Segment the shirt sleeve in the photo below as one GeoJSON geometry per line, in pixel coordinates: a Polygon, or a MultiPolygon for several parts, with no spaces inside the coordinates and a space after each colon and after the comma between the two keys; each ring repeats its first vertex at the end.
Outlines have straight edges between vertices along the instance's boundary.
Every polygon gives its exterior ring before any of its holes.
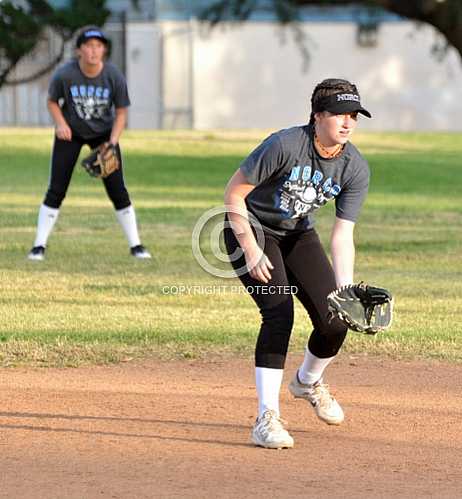
{"type": "Polygon", "coordinates": [[[116,73],[114,95],[114,108],[122,108],[130,106],[130,100],[126,80],[121,72],[117,71],[116,73]]]}
{"type": "Polygon", "coordinates": [[[336,200],[336,217],[353,222],[356,222],[368,191],[370,175],[369,167],[366,161],[362,160],[360,166],[352,177],[346,183],[336,200]]]}
{"type": "Polygon", "coordinates": [[[49,83],[48,92],[48,99],[54,102],[58,102],[64,95],[63,82],[59,71],[56,71],[52,76],[49,83]]]}
{"type": "Polygon", "coordinates": [[[286,160],[284,156],[283,150],[280,138],[275,133],[263,141],[240,165],[240,169],[250,184],[255,185],[259,185],[272,176],[276,172],[283,167],[286,160]]]}

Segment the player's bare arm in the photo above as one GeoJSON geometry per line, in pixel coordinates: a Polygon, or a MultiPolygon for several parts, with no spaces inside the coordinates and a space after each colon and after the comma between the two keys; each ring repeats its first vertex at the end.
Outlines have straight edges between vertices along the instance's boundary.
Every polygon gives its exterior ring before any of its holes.
{"type": "Polygon", "coordinates": [[[233,231],[244,253],[250,276],[262,282],[267,283],[271,278],[270,270],[274,267],[258,245],[249,222],[248,217],[244,216],[247,212],[245,201],[246,196],[254,189],[253,185],[249,184],[243,173],[238,169],[229,181],[225,191],[225,204],[230,207],[228,217],[232,225],[233,231]]]}
{"type": "Polygon", "coordinates": [[[55,124],[55,132],[57,137],[62,140],[70,141],[72,138],[72,130],[68,125],[62,113],[61,109],[57,103],[49,99],[47,101],[47,106],[51,116],[55,124]]]}
{"type": "Polygon", "coordinates": [[[126,125],[127,119],[127,108],[115,108],[115,117],[114,124],[111,131],[110,142],[115,145],[119,142],[120,137],[126,125]]]}
{"type": "Polygon", "coordinates": [[[332,260],[337,286],[338,287],[353,283],[354,270],[355,252],[354,238],[353,234],[355,225],[353,222],[336,217],[331,236],[331,246],[332,260]]]}

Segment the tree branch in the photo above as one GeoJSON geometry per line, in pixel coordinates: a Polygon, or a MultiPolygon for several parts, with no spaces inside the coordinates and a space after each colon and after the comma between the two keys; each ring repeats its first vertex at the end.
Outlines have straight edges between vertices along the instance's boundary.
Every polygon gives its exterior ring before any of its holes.
{"type": "MultiPolygon", "coordinates": [[[[427,24],[432,26],[443,35],[448,45],[453,46],[459,53],[462,59],[462,0],[359,0],[355,1],[341,0],[270,0],[269,9],[273,11],[281,23],[286,23],[297,20],[297,12],[299,8],[309,6],[346,6],[361,5],[371,7],[380,7],[390,12],[411,20],[427,24]]],[[[254,0],[218,0],[200,14],[200,18],[209,21],[213,26],[227,19],[247,20],[258,7],[254,0]]]]}
{"type": "MultiPolygon", "coordinates": [[[[43,76],[51,71],[55,66],[61,62],[64,56],[65,41],[61,37],[61,48],[59,54],[55,58],[51,60],[49,64],[28,76],[22,78],[11,80],[7,80],[7,74],[2,83],[6,86],[11,86],[28,83],[37,79],[43,76]]],[[[0,75],[0,77],[0,87],[2,80],[0,75]]]]}

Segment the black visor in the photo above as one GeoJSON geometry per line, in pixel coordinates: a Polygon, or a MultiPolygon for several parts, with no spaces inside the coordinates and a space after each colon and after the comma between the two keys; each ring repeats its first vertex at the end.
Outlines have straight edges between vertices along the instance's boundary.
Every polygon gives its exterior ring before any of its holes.
{"type": "Polygon", "coordinates": [[[372,117],[369,111],[362,107],[360,103],[360,98],[358,94],[354,93],[338,93],[318,99],[313,109],[313,112],[317,112],[328,111],[334,114],[344,114],[356,112],[360,113],[369,118],[372,117]]]}
{"type": "Polygon", "coordinates": [[[108,44],[108,39],[104,33],[100,29],[96,27],[87,29],[81,33],[78,37],[76,41],[76,47],[78,48],[89,40],[93,38],[98,39],[106,45],[108,44]]]}

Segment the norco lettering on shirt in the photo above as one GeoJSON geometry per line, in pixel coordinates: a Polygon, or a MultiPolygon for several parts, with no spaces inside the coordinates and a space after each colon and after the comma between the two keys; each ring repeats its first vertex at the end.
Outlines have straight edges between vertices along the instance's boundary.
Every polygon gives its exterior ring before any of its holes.
{"type": "Polygon", "coordinates": [[[351,101],[360,102],[360,98],[359,95],[353,94],[337,94],[337,101],[351,101]]]}
{"type": "Polygon", "coordinates": [[[70,90],[72,97],[93,97],[105,99],[108,99],[110,94],[110,89],[99,86],[96,87],[92,85],[74,85],[70,87],[70,90]]]}
{"type": "Polygon", "coordinates": [[[324,175],[321,171],[313,169],[311,165],[299,166],[298,165],[293,167],[280,188],[279,195],[276,200],[276,205],[288,218],[297,219],[305,216],[309,213],[319,208],[334,198],[340,193],[341,189],[339,185],[335,184],[330,176],[324,179],[324,175]]]}
{"type": "MultiPolygon", "coordinates": [[[[309,124],[281,130],[267,137],[241,164],[240,169],[250,184],[256,186],[246,197],[246,208],[260,221],[265,231],[274,234],[284,236],[294,231],[311,229],[315,224],[316,211],[329,203],[335,204],[336,217],[355,222],[366,194],[369,181],[369,167],[353,144],[347,141],[341,156],[328,160],[321,158],[316,152],[313,142],[313,130],[309,124]]],[[[335,95],[328,98],[336,101],[335,95]]]]}
{"type": "Polygon", "coordinates": [[[95,119],[99,119],[105,114],[110,112],[111,103],[110,100],[110,89],[102,86],[86,85],[83,84],[79,85],[72,85],[70,88],[70,92],[72,97],[72,101],[75,111],[79,118],[87,121],[95,119]]]}
{"type": "MultiPolygon", "coordinates": [[[[320,184],[323,178],[323,173],[318,170],[313,171],[311,165],[307,165],[303,166],[296,166],[292,168],[289,179],[289,183],[301,180],[305,183],[311,180],[311,183],[316,186],[320,184]]],[[[322,188],[325,193],[329,193],[333,196],[337,196],[341,192],[341,188],[338,184],[333,184],[333,180],[329,176],[325,181],[322,186],[322,188]]]]}

